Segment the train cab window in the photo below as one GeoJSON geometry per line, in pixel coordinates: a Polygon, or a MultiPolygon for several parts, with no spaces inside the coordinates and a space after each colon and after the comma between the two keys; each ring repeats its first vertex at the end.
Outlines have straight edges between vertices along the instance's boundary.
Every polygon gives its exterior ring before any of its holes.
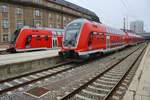
{"type": "Polygon", "coordinates": [[[72,23],[68,26],[67,27],[65,32],[64,39],[65,43],[64,41],[64,46],[76,47],[78,40],[78,36],[79,36],[82,24],[82,22],[75,22],[73,23],[72,23]]]}
{"type": "Polygon", "coordinates": [[[41,41],[41,37],[39,36],[37,36],[36,39],[36,41],[41,41]]]}
{"type": "Polygon", "coordinates": [[[45,41],[48,41],[49,39],[49,37],[47,36],[45,36],[45,41]]]}
{"type": "Polygon", "coordinates": [[[16,42],[18,36],[21,30],[22,29],[18,29],[17,31],[16,29],[11,38],[11,42],[12,44],[16,42]]]}

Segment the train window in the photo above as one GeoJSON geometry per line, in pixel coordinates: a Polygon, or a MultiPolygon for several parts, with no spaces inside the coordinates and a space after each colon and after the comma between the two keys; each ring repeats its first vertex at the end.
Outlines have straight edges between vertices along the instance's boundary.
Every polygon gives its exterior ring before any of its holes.
{"type": "Polygon", "coordinates": [[[17,29],[19,30],[16,30],[13,34],[11,38],[11,42],[12,44],[15,43],[18,36],[21,30],[22,29],[17,29]]]}
{"type": "Polygon", "coordinates": [[[109,31],[108,33],[107,31],[106,35],[110,35],[109,31]]]}
{"type": "Polygon", "coordinates": [[[103,33],[99,33],[99,35],[105,35],[103,33]]]}
{"type": "Polygon", "coordinates": [[[49,37],[47,36],[45,36],[45,40],[48,41],[49,39],[49,37]]]}
{"type": "Polygon", "coordinates": [[[92,42],[93,36],[94,36],[93,32],[91,32],[89,38],[88,42],[88,46],[90,46],[92,42]]]}
{"type": "Polygon", "coordinates": [[[26,37],[26,39],[25,46],[29,47],[32,39],[32,36],[30,35],[26,37]]]}
{"type": "Polygon", "coordinates": [[[54,30],[52,33],[54,37],[58,35],[57,34],[54,30]]]}
{"type": "Polygon", "coordinates": [[[57,38],[53,38],[53,46],[54,48],[57,47],[57,38]]]}
{"type": "Polygon", "coordinates": [[[101,33],[97,32],[97,36],[101,35],[99,34],[101,33]]]}
{"type": "Polygon", "coordinates": [[[90,38],[93,39],[94,35],[94,32],[91,32],[90,36],[91,34],[90,38]]]}
{"type": "Polygon", "coordinates": [[[63,34],[59,31],[58,30],[57,35],[61,35],[63,34]]]}
{"type": "Polygon", "coordinates": [[[99,36],[99,32],[95,32],[97,40],[98,38],[99,40],[100,34],[99,36]]]}
{"type": "Polygon", "coordinates": [[[63,35],[63,32],[61,32],[61,35],[63,35]]]}
{"type": "Polygon", "coordinates": [[[63,36],[64,36],[64,32],[61,32],[63,36]]]}
{"type": "Polygon", "coordinates": [[[36,39],[36,41],[41,41],[41,37],[39,36],[37,36],[36,39]]]}

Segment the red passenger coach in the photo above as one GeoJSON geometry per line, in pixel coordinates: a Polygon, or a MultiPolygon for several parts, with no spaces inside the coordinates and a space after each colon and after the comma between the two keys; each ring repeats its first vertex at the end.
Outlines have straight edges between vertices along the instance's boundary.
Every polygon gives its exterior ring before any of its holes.
{"type": "Polygon", "coordinates": [[[144,41],[144,38],[141,36],[137,35],[133,33],[127,32],[126,35],[127,33],[128,41],[127,39],[128,45],[134,45],[140,43],[144,41]]]}
{"type": "Polygon", "coordinates": [[[70,23],[66,28],[64,36],[64,39],[61,51],[59,53],[60,56],[67,57],[80,58],[84,57],[88,57],[91,55],[99,53],[103,53],[112,51],[117,50],[123,48],[128,45],[132,42],[133,43],[137,42],[138,40],[136,42],[137,37],[142,38],[136,35],[135,34],[132,38],[131,36],[131,34],[123,32],[123,31],[112,28],[102,24],[91,21],[84,19],[77,19],[70,23]],[[132,39],[130,40],[131,37],[132,39]]]}
{"type": "Polygon", "coordinates": [[[9,48],[8,49],[9,52],[18,52],[34,50],[39,50],[46,49],[59,48],[61,45],[64,32],[64,30],[62,29],[57,29],[41,28],[33,28],[26,27],[16,30],[12,36],[9,48]]]}

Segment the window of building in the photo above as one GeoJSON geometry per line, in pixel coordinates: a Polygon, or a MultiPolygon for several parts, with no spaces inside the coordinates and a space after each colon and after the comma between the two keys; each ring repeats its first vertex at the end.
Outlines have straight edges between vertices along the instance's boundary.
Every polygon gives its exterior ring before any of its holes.
{"type": "Polygon", "coordinates": [[[40,25],[41,27],[40,22],[38,22],[34,25],[37,27],[40,27],[40,25]]]}
{"type": "Polygon", "coordinates": [[[23,27],[24,23],[23,25],[23,20],[17,20],[16,23],[16,28],[18,29],[22,27],[23,27]]]}
{"type": "Polygon", "coordinates": [[[23,14],[23,9],[21,8],[16,8],[16,14],[21,15],[23,14]]]}
{"type": "Polygon", "coordinates": [[[64,17],[63,20],[66,21],[66,17],[64,17]]]}
{"type": "Polygon", "coordinates": [[[9,28],[9,24],[8,19],[4,19],[3,21],[2,19],[2,26],[5,30],[5,28],[9,28]]]}
{"type": "Polygon", "coordinates": [[[34,13],[35,16],[40,16],[40,10],[35,10],[34,13]]]}
{"type": "Polygon", "coordinates": [[[71,18],[68,18],[68,21],[71,21],[71,18]]]}
{"type": "Polygon", "coordinates": [[[8,12],[8,6],[6,5],[2,5],[1,7],[1,11],[4,12],[8,12]]]}
{"type": "Polygon", "coordinates": [[[59,19],[59,15],[56,15],[56,18],[59,19]]]}
{"type": "Polygon", "coordinates": [[[51,24],[49,24],[49,27],[52,28],[54,26],[51,24]]]}
{"type": "Polygon", "coordinates": [[[8,19],[9,18],[9,14],[7,13],[3,13],[1,14],[3,19],[8,19]]]}
{"type": "Polygon", "coordinates": [[[42,21],[40,20],[34,20],[34,26],[36,27],[40,27],[42,25],[42,21]]]}
{"type": "Polygon", "coordinates": [[[35,3],[40,3],[41,0],[34,0],[35,3]]]}
{"type": "Polygon", "coordinates": [[[3,28],[3,33],[8,33],[9,31],[9,29],[7,28],[3,28]]]}
{"type": "Polygon", "coordinates": [[[9,41],[8,34],[3,34],[3,42],[8,42],[9,41]]]}
{"type": "Polygon", "coordinates": [[[51,20],[52,18],[52,14],[50,12],[49,15],[48,15],[51,20]]]}
{"type": "Polygon", "coordinates": [[[60,25],[58,23],[56,27],[59,28],[60,28],[60,25]]]}

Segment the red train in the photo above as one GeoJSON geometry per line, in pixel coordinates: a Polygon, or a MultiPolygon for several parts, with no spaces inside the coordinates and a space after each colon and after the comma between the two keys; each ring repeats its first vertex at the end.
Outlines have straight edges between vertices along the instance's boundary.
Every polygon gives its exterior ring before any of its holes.
{"type": "Polygon", "coordinates": [[[91,21],[84,19],[78,19],[73,21],[66,27],[66,28],[63,41],[61,50],[59,53],[60,56],[67,57],[80,58],[84,57],[88,57],[93,54],[99,53],[103,53],[112,51],[117,50],[129,45],[133,45],[144,41],[143,37],[136,35],[132,33],[124,32],[120,30],[115,29],[110,27],[108,27],[102,24],[91,21]]]}
{"type": "Polygon", "coordinates": [[[10,45],[8,49],[7,50],[7,51],[12,52],[22,52],[26,51],[37,50],[48,49],[57,48],[61,47],[63,35],[64,34],[64,30],[62,29],[57,29],[41,28],[37,28],[23,27],[23,28],[16,30],[12,36],[11,39],[10,45]]]}

